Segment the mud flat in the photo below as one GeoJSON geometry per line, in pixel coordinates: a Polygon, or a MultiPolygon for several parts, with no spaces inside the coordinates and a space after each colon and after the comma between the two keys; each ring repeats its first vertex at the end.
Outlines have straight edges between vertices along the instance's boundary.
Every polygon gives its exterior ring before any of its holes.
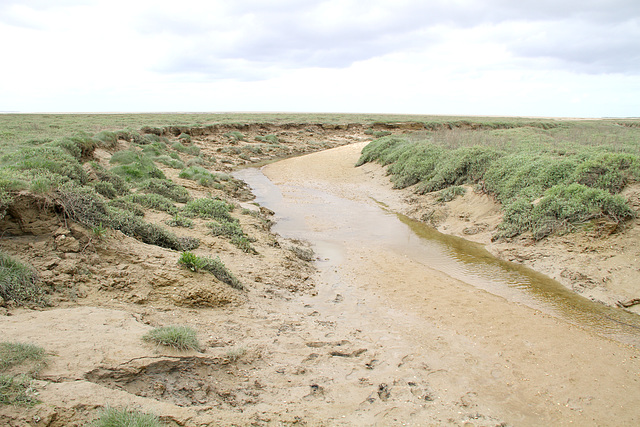
{"type": "MultiPolygon", "coordinates": [[[[494,420],[515,425],[560,425],[574,423],[581,425],[632,425],[638,422],[638,352],[635,348],[598,335],[591,330],[482,290],[433,269],[402,252],[376,242],[376,229],[371,227],[369,239],[349,235],[349,220],[366,223],[364,216],[350,220],[344,211],[344,225],[323,219],[321,206],[338,209],[330,203],[332,196],[377,207],[377,201],[400,209],[404,202],[399,193],[391,191],[375,167],[353,168],[361,146],[356,144],[277,163],[264,168],[264,174],[282,189],[283,196],[292,204],[317,204],[304,217],[304,227],[292,227],[299,237],[316,241],[326,285],[319,285],[320,306],[334,300],[335,321],[350,323],[376,344],[374,359],[397,366],[396,375],[383,381],[387,387],[411,387],[410,382],[429,390],[430,399],[419,408],[397,407],[385,414],[398,413],[398,421],[430,423],[461,422],[460,414],[477,415],[479,426],[494,420]],[[335,238],[334,229],[346,226],[342,240],[335,238]],[[301,188],[312,188],[311,197],[302,195],[301,188]]],[[[383,422],[382,412],[372,419],[383,422]]]]}

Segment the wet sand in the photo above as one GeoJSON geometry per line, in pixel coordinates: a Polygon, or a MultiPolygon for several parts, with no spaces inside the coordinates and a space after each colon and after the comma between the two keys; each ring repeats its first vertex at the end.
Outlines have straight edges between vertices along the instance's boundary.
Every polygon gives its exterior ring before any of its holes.
{"type": "MultiPolygon", "coordinates": [[[[503,421],[515,425],[636,425],[640,420],[638,376],[640,366],[637,349],[596,335],[587,330],[522,305],[512,303],[431,269],[411,258],[372,244],[363,247],[344,239],[333,262],[329,259],[323,273],[328,286],[342,298],[334,315],[339,321],[358,324],[358,329],[367,334],[383,331],[387,341],[377,349],[379,360],[392,360],[394,354],[404,354],[403,358],[417,365],[408,373],[433,390],[440,405],[425,405],[420,411],[422,420],[440,419],[438,412],[458,406],[463,412],[472,408],[480,416],[503,421]]],[[[353,168],[362,144],[356,144],[279,162],[264,168],[264,173],[275,183],[282,186],[286,198],[288,189],[304,186],[363,203],[375,204],[374,199],[397,209],[402,203],[382,177],[370,168],[353,168]]],[[[305,220],[311,232],[300,238],[316,236],[335,226],[310,213],[305,220]]],[[[326,313],[329,308],[324,305],[320,311],[326,313]]]]}

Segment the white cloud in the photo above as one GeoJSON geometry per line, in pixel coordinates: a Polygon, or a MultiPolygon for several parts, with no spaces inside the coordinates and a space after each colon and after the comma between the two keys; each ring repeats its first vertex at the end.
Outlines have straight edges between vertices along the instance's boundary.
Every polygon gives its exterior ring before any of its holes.
{"type": "Polygon", "coordinates": [[[506,0],[419,1],[415,0],[263,0],[213,1],[153,1],[7,0],[0,2],[0,35],[6,65],[0,68],[0,110],[103,111],[161,111],[270,110],[551,115],[637,115],[640,74],[640,2],[587,0],[562,2],[543,0],[514,2],[506,0]]]}

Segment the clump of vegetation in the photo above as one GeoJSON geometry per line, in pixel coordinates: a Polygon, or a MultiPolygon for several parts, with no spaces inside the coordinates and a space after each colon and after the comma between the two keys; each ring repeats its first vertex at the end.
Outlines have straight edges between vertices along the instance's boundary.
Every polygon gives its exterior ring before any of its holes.
{"type": "Polygon", "coordinates": [[[183,216],[179,214],[175,214],[174,216],[166,221],[167,225],[174,227],[193,228],[194,225],[192,220],[183,216]]]}
{"type": "Polygon", "coordinates": [[[214,259],[206,257],[201,257],[189,252],[183,252],[178,261],[179,264],[195,272],[202,271],[206,271],[214,275],[219,280],[227,284],[236,289],[241,290],[245,288],[240,281],[230,272],[219,258],[214,259]]]}
{"type": "Polygon", "coordinates": [[[244,141],[245,137],[241,132],[237,131],[232,131],[224,134],[224,136],[228,138],[233,142],[244,141]]]}
{"type": "Polygon", "coordinates": [[[219,221],[223,220],[228,221],[235,221],[230,215],[230,212],[234,209],[233,205],[226,202],[224,200],[208,198],[202,198],[189,201],[182,210],[182,214],[187,217],[193,218],[194,217],[200,217],[206,219],[214,219],[219,221]]]}
{"type": "Polygon", "coordinates": [[[36,364],[35,371],[39,370],[39,368],[43,366],[45,357],[45,350],[37,345],[29,343],[11,342],[0,342],[0,372],[25,362],[31,362],[36,364]]]}
{"type": "Polygon", "coordinates": [[[33,378],[27,375],[21,375],[11,376],[13,375],[0,374],[0,404],[5,405],[28,406],[32,406],[40,402],[36,398],[36,392],[33,386],[33,378]]]}
{"type": "Polygon", "coordinates": [[[192,145],[183,145],[185,144],[178,141],[172,144],[172,148],[176,151],[190,155],[195,156],[199,156],[200,154],[200,148],[196,146],[192,145]]]}
{"type": "Polygon", "coordinates": [[[154,161],[165,165],[174,169],[184,169],[185,165],[183,161],[179,159],[176,159],[168,155],[161,155],[154,158],[154,161]]]}
{"type": "Polygon", "coordinates": [[[439,193],[437,200],[441,202],[448,202],[454,200],[457,196],[461,196],[466,193],[466,189],[461,186],[453,186],[442,190],[439,193]]]}
{"type": "Polygon", "coordinates": [[[200,350],[200,345],[197,336],[197,332],[192,327],[179,325],[172,325],[170,326],[154,328],[143,336],[143,340],[153,342],[159,345],[167,346],[179,350],[200,350]]]}
{"type": "Polygon", "coordinates": [[[124,150],[114,153],[109,162],[118,166],[111,168],[111,172],[123,177],[128,182],[140,181],[152,178],[167,179],[162,171],[156,167],[152,158],[154,157],[137,150],[124,150]]]}
{"type": "Polygon", "coordinates": [[[137,204],[145,208],[150,209],[167,212],[167,213],[174,214],[178,212],[178,208],[174,204],[173,200],[159,194],[150,193],[150,194],[133,193],[121,198],[127,201],[137,204]]]}
{"type": "Polygon", "coordinates": [[[182,178],[198,182],[200,185],[210,187],[221,180],[217,174],[213,174],[202,167],[198,166],[190,166],[180,172],[179,177],[182,178]]]}
{"type": "Polygon", "coordinates": [[[160,195],[179,203],[185,203],[191,200],[188,190],[184,187],[173,182],[172,180],[152,178],[141,183],[138,187],[138,191],[145,193],[152,193],[160,195]]]}
{"type": "Polygon", "coordinates": [[[121,409],[106,407],[100,413],[97,419],[90,424],[91,427],[161,427],[165,425],[161,422],[157,416],[150,414],[144,413],[134,410],[121,409]]]}
{"type": "Polygon", "coordinates": [[[583,129],[578,125],[544,125],[537,122],[521,124],[511,123],[485,125],[457,122],[447,128],[433,125],[433,131],[419,133],[415,136],[388,136],[375,140],[364,148],[357,165],[375,161],[386,166],[396,189],[415,185],[416,193],[440,191],[439,198],[444,201],[455,196],[461,184],[475,184],[502,203],[505,215],[496,238],[511,237],[530,231],[537,240],[553,233],[569,230],[576,225],[600,218],[618,223],[634,216],[633,211],[618,194],[628,183],[640,181],[640,153],[636,139],[611,136],[611,144],[602,143],[610,137],[599,135],[593,128],[583,129]],[[477,128],[471,131],[461,130],[466,127],[477,128]]]}
{"type": "Polygon", "coordinates": [[[46,305],[45,291],[40,287],[37,273],[33,268],[23,263],[0,251],[0,297],[6,301],[12,301],[16,304],[21,305],[28,303],[32,303],[38,305],[46,305]]]}
{"type": "Polygon", "coordinates": [[[28,373],[12,374],[0,373],[0,404],[12,405],[29,406],[39,403],[36,397],[36,392],[33,386],[33,377],[45,364],[46,355],[44,349],[34,344],[14,342],[0,342],[0,371],[6,371],[9,369],[17,367],[24,369],[21,365],[28,364],[28,373]]]}
{"type": "Polygon", "coordinates": [[[198,238],[187,236],[182,236],[177,238],[178,243],[180,247],[180,250],[187,251],[189,251],[195,249],[199,247],[202,241],[198,238]]]}
{"type": "Polygon", "coordinates": [[[257,136],[254,138],[258,141],[273,144],[279,144],[279,140],[277,136],[278,135],[270,134],[269,135],[261,136],[257,136]]]}

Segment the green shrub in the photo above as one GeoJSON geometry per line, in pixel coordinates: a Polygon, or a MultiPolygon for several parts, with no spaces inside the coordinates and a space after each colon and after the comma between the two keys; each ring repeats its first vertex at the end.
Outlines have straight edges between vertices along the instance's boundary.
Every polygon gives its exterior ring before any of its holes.
{"type": "Polygon", "coordinates": [[[212,274],[219,280],[227,284],[236,289],[241,290],[245,288],[238,279],[230,272],[219,258],[213,259],[206,257],[200,257],[190,252],[183,252],[178,261],[179,264],[195,272],[203,270],[212,274]]]}
{"type": "Polygon", "coordinates": [[[204,257],[200,259],[203,261],[202,269],[207,271],[211,273],[219,280],[227,284],[236,289],[241,290],[245,288],[238,279],[228,270],[224,264],[219,258],[213,259],[204,257]]]}
{"type": "Polygon", "coordinates": [[[113,188],[117,195],[123,195],[129,193],[129,187],[125,180],[121,176],[117,175],[106,169],[96,162],[89,163],[92,170],[100,182],[106,182],[112,185],[113,188]]]}
{"type": "Polygon", "coordinates": [[[448,202],[454,200],[458,196],[463,196],[466,192],[466,188],[459,186],[453,186],[447,188],[440,191],[437,200],[441,202],[448,202]]]}
{"type": "Polygon", "coordinates": [[[91,157],[98,144],[96,140],[86,133],[80,133],[70,137],[66,137],[58,141],[53,143],[53,145],[61,147],[68,151],[73,156],[78,159],[87,158],[91,157]]]}
{"type": "Polygon", "coordinates": [[[167,225],[174,227],[194,228],[193,227],[193,222],[191,219],[184,217],[179,214],[175,214],[174,216],[166,221],[167,225]]]}
{"type": "Polygon", "coordinates": [[[189,251],[195,249],[199,247],[201,243],[200,239],[194,237],[186,236],[182,236],[177,238],[180,248],[180,250],[185,251],[189,251]]]}
{"type": "Polygon", "coordinates": [[[179,240],[174,234],[155,224],[146,223],[143,219],[132,214],[132,213],[115,208],[111,208],[107,224],[112,228],[120,231],[126,235],[133,237],[145,243],[175,250],[182,250],[182,246],[179,240]]]}
{"type": "Polygon", "coordinates": [[[173,149],[179,152],[194,156],[198,156],[200,153],[200,148],[196,146],[192,145],[184,145],[183,143],[179,142],[175,142],[172,146],[173,149]]]}
{"type": "Polygon", "coordinates": [[[217,199],[202,198],[189,201],[184,207],[182,211],[183,215],[190,218],[197,217],[208,219],[224,220],[229,221],[235,221],[229,214],[233,209],[233,205],[229,204],[223,200],[217,199]]]}
{"type": "Polygon", "coordinates": [[[92,427],[162,427],[164,424],[155,415],[139,412],[139,411],[106,407],[100,413],[97,419],[92,422],[89,426],[92,427]]]}
{"type": "Polygon", "coordinates": [[[185,144],[191,144],[192,140],[191,135],[186,133],[181,133],[178,137],[179,140],[181,141],[185,144]]]}
{"type": "Polygon", "coordinates": [[[123,177],[127,182],[135,181],[139,181],[151,178],[167,179],[162,171],[156,167],[153,161],[153,157],[134,150],[115,152],[110,161],[118,165],[112,168],[111,172],[123,177]]]}
{"type": "Polygon", "coordinates": [[[13,301],[19,305],[27,303],[34,303],[38,305],[45,305],[46,303],[44,290],[38,285],[38,276],[35,270],[29,266],[0,251],[0,297],[6,301],[13,301]]]}
{"type": "Polygon", "coordinates": [[[65,215],[70,218],[88,227],[93,227],[102,224],[109,224],[109,212],[104,198],[89,187],[83,187],[70,183],[65,183],[58,188],[54,196],[55,199],[62,208],[65,215]]]}
{"type": "Polygon", "coordinates": [[[116,132],[106,131],[102,131],[94,135],[94,139],[104,148],[112,149],[117,146],[118,137],[116,132]]]}
{"type": "Polygon", "coordinates": [[[179,174],[179,178],[188,179],[188,180],[197,181],[201,185],[210,187],[214,185],[215,183],[220,181],[220,178],[216,175],[199,166],[190,166],[185,169],[179,174]]]}
{"type": "Polygon", "coordinates": [[[178,264],[183,266],[194,272],[199,272],[204,264],[201,258],[191,252],[187,251],[182,253],[178,261],[178,264]]]}
{"type": "Polygon", "coordinates": [[[245,137],[241,132],[237,131],[232,131],[224,134],[224,136],[232,140],[233,141],[244,141],[245,139],[245,137]]]}
{"type": "Polygon", "coordinates": [[[172,180],[152,178],[142,182],[138,187],[138,190],[145,193],[152,193],[160,195],[179,203],[186,203],[192,198],[186,188],[173,182],[172,180]]]}
{"type": "Polygon", "coordinates": [[[177,214],[178,209],[172,200],[159,194],[151,193],[149,194],[133,193],[122,197],[123,200],[135,203],[145,208],[166,212],[172,214],[177,214]]]}
{"type": "Polygon", "coordinates": [[[5,155],[0,158],[0,164],[4,167],[13,171],[48,172],[61,176],[63,181],[72,180],[80,184],[85,184],[88,180],[88,175],[82,167],[78,160],[62,148],[51,146],[41,146],[24,148],[5,155]]]}
{"type": "Polygon", "coordinates": [[[159,345],[167,346],[179,350],[199,350],[200,346],[196,331],[192,328],[188,326],[173,325],[169,326],[155,328],[143,336],[143,340],[153,342],[159,345]]]}
{"type": "Polygon", "coordinates": [[[184,162],[183,162],[179,159],[175,159],[170,156],[166,155],[160,155],[162,156],[155,157],[154,160],[156,162],[161,163],[165,165],[174,169],[183,169],[185,166],[184,162]]]}
{"type": "Polygon", "coordinates": [[[107,198],[112,199],[116,198],[118,195],[118,193],[111,182],[104,181],[93,182],[92,184],[96,192],[107,198]]]}
{"type": "Polygon", "coordinates": [[[212,222],[205,224],[210,228],[213,235],[216,236],[221,236],[228,237],[234,245],[246,253],[251,253],[255,254],[258,252],[251,246],[251,241],[245,234],[238,222],[234,219],[233,221],[223,220],[216,222],[212,222]]]}
{"type": "Polygon", "coordinates": [[[277,136],[278,135],[270,134],[269,135],[263,136],[256,136],[255,140],[262,142],[266,142],[272,144],[279,144],[279,140],[277,136]]]}
{"type": "Polygon", "coordinates": [[[145,210],[138,204],[130,200],[120,197],[121,198],[114,199],[108,202],[108,207],[116,208],[120,210],[125,211],[131,214],[142,218],[145,214],[145,210]]]}

